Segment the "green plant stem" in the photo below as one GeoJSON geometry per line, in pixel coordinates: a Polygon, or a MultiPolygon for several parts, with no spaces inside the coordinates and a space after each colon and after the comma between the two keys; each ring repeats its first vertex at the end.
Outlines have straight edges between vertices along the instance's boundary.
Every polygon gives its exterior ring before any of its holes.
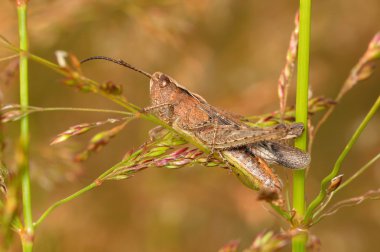
{"type": "Polygon", "coordinates": [[[57,65],[45,59],[32,54],[25,50],[21,48],[19,48],[15,46],[11,43],[4,37],[1,34],[0,36],[0,41],[3,45],[6,48],[15,52],[18,52],[19,54],[23,54],[33,60],[63,75],[66,75],[66,72],[57,65]]]}
{"type": "Polygon", "coordinates": [[[308,224],[310,226],[314,225],[319,222],[320,218],[320,215],[326,207],[337,192],[341,190],[353,181],[363,173],[370,167],[379,159],[380,159],[380,153],[377,154],[377,155],[355,172],[353,176],[352,176],[343,183],[333,192],[329,195],[328,194],[327,199],[324,200],[323,204],[319,205],[321,206],[315,210],[313,214],[313,218],[312,223],[308,224]]]}
{"type": "Polygon", "coordinates": [[[378,154],[363,166],[352,176],[339,186],[333,193],[334,195],[339,191],[341,190],[349,184],[363,173],[370,167],[379,159],[380,159],[380,153],[378,153],[378,154]]]}
{"type": "MultiPolygon", "coordinates": [[[[300,0],[300,20],[298,54],[298,59],[297,86],[296,109],[296,121],[304,123],[305,130],[301,136],[295,142],[296,147],[302,150],[306,151],[307,145],[307,125],[308,103],[308,93],[309,71],[309,59],[310,37],[311,2],[311,0],[300,0]]],[[[296,220],[303,220],[305,209],[305,170],[295,170],[293,173],[293,207],[296,212],[296,220]]],[[[303,233],[292,238],[292,252],[300,252],[305,251],[306,247],[307,235],[303,233]]]]}
{"type": "Polygon", "coordinates": [[[34,227],[36,227],[55,209],[63,204],[68,202],[78,197],[84,193],[98,186],[99,185],[95,182],[92,183],[78,191],[71,195],[67,197],[56,202],[52,205],[41,215],[37,221],[33,223],[34,227]]]}
{"type": "Polygon", "coordinates": [[[65,107],[39,107],[31,106],[25,107],[25,108],[17,104],[13,104],[15,105],[7,105],[2,107],[1,110],[2,111],[15,109],[19,109],[28,110],[28,115],[32,113],[38,112],[53,111],[64,111],[85,112],[89,112],[106,113],[110,113],[123,115],[132,117],[135,116],[134,114],[129,112],[118,110],[103,109],[93,108],[85,108],[65,107]]]}
{"type": "MultiPolygon", "coordinates": [[[[22,243],[23,251],[27,252],[32,251],[34,231],[32,214],[31,197],[30,172],[29,169],[29,124],[28,117],[24,117],[21,121],[20,136],[21,153],[20,164],[22,195],[24,226],[24,231],[22,237],[22,243]]],[[[24,51],[28,51],[27,17],[27,3],[24,1],[17,1],[18,24],[20,43],[20,49],[24,51]]],[[[22,107],[27,107],[29,102],[28,93],[28,57],[24,53],[20,53],[20,103],[22,107]]]]}
{"type": "Polygon", "coordinates": [[[60,206],[78,197],[84,193],[89,191],[94,188],[101,185],[103,181],[104,178],[111,173],[116,169],[124,165],[130,161],[130,157],[118,163],[110,168],[104,172],[93,182],[85,187],[65,198],[58,201],[53,204],[45,211],[44,212],[33,225],[36,227],[43,222],[46,217],[55,209],[60,206]]]}
{"type": "Polygon", "coordinates": [[[292,217],[291,213],[288,212],[284,210],[280,207],[274,204],[270,204],[270,205],[273,209],[275,211],[281,216],[287,220],[289,221],[293,218],[292,217]]]}
{"type": "Polygon", "coordinates": [[[102,109],[92,108],[82,108],[64,107],[51,107],[43,108],[35,107],[31,107],[29,108],[36,109],[36,112],[43,111],[70,111],[85,112],[89,112],[108,113],[119,114],[129,116],[134,116],[133,114],[125,111],[117,110],[102,109]]]}
{"type": "Polygon", "coordinates": [[[315,210],[313,215],[313,219],[312,223],[310,223],[310,227],[311,226],[315,224],[319,221],[320,215],[329,203],[331,200],[337,193],[348,185],[366,171],[372,165],[379,159],[380,159],[380,153],[378,153],[378,154],[364,165],[358,170],[354,174],[338,187],[335,191],[331,192],[332,193],[326,197],[328,198],[324,200],[323,204],[319,205],[321,206],[315,210]],[[316,218],[318,219],[314,220],[316,218]]]}
{"type": "Polygon", "coordinates": [[[317,197],[312,201],[307,210],[304,221],[306,225],[312,221],[312,217],[315,210],[322,203],[323,203],[327,195],[327,189],[331,180],[338,175],[343,162],[349,152],[369,122],[373,117],[376,113],[380,106],[380,95],[374,104],[351,138],[340,155],[335,163],[333,168],[329,175],[324,178],[321,183],[321,189],[317,197]]]}

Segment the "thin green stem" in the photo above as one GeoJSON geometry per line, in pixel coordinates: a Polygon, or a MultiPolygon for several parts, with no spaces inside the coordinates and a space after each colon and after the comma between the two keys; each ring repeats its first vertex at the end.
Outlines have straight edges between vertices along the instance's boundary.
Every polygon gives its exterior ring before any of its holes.
{"type": "Polygon", "coordinates": [[[59,73],[64,75],[66,72],[57,65],[43,58],[37,56],[30,53],[26,50],[20,47],[20,48],[17,47],[10,42],[4,37],[1,34],[0,36],[0,43],[6,48],[15,52],[18,52],[19,54],[23,54],[33,60],[59,73]]]}
{"type": "Polygon", "coordinates": [[[38,219],[33,225],[36,227],[43,222],[46,217],[55,209],[60,206],[78,197],[84,193],[102,184],[104,178],[111,173],[116,169],[124,165],[129,161],[130,161],[130,156],[129,158],[118,163],[107,170],[100,175],[95,181],[83,188],[67,197],[56,202],[47,209],[38,219]]]}
{"type": "Polygon", "coordinates": [[[23,107],[17,104],[13,104],[11,105],[7,105],[2,107],[1,110],[9,110],[16,109],[20,108],[24,110],[31,110],[29,114],[32,113],[36,112],[53,111],[69,111],[88,112],[109,113],[131,116],[134,116],[134,114],[129,112],[118,110],[103,109],[93,108],[85,108],[65,107],[39,107],[33,106],[23,107]]]}
{"type": "MultiPolygon", "coordinates": [[[[310,33],[311,5],[311,0],[300,0],[300,20],[298,54],[298,59],[297,86],[296,109],[296,121],[304,123],[305,130],[301,136],[296,140],[295,145],[300,149],[306,151],[307,147],[307,125],[308,103],[309,64],[310,33]]],[[[305,212],[305,170],[295,170],[293,173],[293,207],[296,212],[296,220],[302,220],[305,212]]],[[[292,241],[292,252],[300,252],[305,251],[306,245],[307,235],[303,233],[302,234],[295,236],[292,241]]]]}
{"type": "Polygon", "coordinates": [[[103,181],[106,177],[117,169],[126,164],[129,160],[129,157],[128,159],[120,162],[104,172],[99,176],[98,177],[95,181],[98,181],[100,183],[104,182],[103,181]]]}
{"type": "Polygon", "coordinates": [[[329,175],[324,178],[321,183],[321,189],[317,197],[312,201],[307,210],[304,221],[306,225],[311,221],[313,214],[315,210],[325,199],[327,195],[327,189],[330,182],[333,178],[337,176],[344,160],[363,131],[366,127],[369,122],[373,117],[376,113],[380,106],[380,95],[364,119],[351,138],[338,158],[332,170],[329,175]]]}
{"type": "Polygon", "coordinates": [[[50,107],[44,108],[34,107],[30,107],[37,110],[36,111],[36,112],[43,111],[71,111],[90,112],[109,113],[118,114],[130,116],[134,116],[135,115],[129,112],[117,110],[104,109],[90,108],[82,108],[64,107],[50,107]]]}
{"type": "Polygon", "coordinates": [[[98,184],[94,182],[92,183],[78,191],[71,195],[63,199],[56,202],[52,205],[41,215],[37,221],[33,223],[34,227],[37,227],[52,211],[63,204],[64,204],[78,197],[84,193],[98,186],[98,184]]]}
{"type": "MultiPolygon", "coordinates": [[[[32,214],[31,197],[30,175],[29,166],[29,143],[30,139],[29,134],[29,124],[28,117],[24,117],[21,121],[20,136],[21,153],[22,153],[20,160],[21,181],[22,193],[23,210],[24,222],[24,234],[22,237],[22,241],[23,251],[28,252],[32,251],[34,231],[32,214]]],[[[28,51],[27,15],[27,3],[23,1],[19,1],[17,4],[18,21],[18,25],[20,41],[20,49],[24,51],[28,51]]],[[[27,107],[29,105],[28,90],[28,58],[24,53],[20,53],[20,103],[23,107],[27,107]]]]}
{"type": "Polygon", "coordinates": [[[335,191],[331,192],[320,206],[321,207],[316,208],[313,214],[313,219],[309,226],[312,226],[319,222],[320,218],[320,216],[323,211],[327,206],[335,195],[337,193],[353,181],[369,168],[373,164],[380,158],[380,153],[373,158],[364,165],[353,175],[336,189],[335,191]]]}
{"type": "Polygon", "coordinates": [[[353,181],[363,173],[370,167],[379,159],[380,159],[380,153],[378,153],[378,154],[363,166],[353,175],[343,183],[335,190],[333,194],[335,195],[337,192],[341,190],[353,181]]]}
{"type": "Polygon", "coordinates": [[[290,221],[292,218],[291,212],[290,214],[289,212],[284,210],[280,207],[274,204],[270,204],[272,208],[273,209],[281,216],[287,220],[290,221]]]}
{"type": "Polygon", "coordinates": [[[316,209],[315,210],[313,214],[313,220],[310,224],[309,226],[315,225],[319,220],[320,215],[326,207],[337,192],[341,190],[349,184],[363,173],[370,167],[379,159],[380,159],[380,153],[377,154],[377,155],[359,169],[348,179],[338,187],[335,191],[331,192],[320,206],[316,209]],[[318,218],[317,219],[317,220],[314,219],[318,218]]]}

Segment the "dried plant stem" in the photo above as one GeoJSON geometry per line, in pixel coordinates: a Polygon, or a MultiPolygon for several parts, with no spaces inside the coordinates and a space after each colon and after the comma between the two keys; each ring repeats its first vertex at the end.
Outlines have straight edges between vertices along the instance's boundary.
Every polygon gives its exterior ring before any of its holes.
{"type": "MultiPolygon", "coordinates": [[[[21,181],[23,209],[24,225],[23,235],[21,235],[23,251],[28,252],[32,251],[34,231],[32,214],[31,197],[30,175],[29,168],[29,124],[28,117],[24,117],[21,121],[20,136],[21,153],[20,162],[21,181]]],[[[27,17],[27,5],[26,1],[17,1],[18,25],[20,41],[20,49],[24,51],[28,51],[27,17]]],[[[20,53],[20,102],[21,106],[26,107],[28,106],[28,57],[24,53],[20,53]]]]}
{"type": "MultiPolygon", "coordinates": [[[[308,104],[308,93],[309,71],[309,59],[310,37],[311,2],[311,0],[300,0],[300,20],[298,54],[297,88],[296,107],[296,121],[304,123],[305,131],[300,138],[296,139],[295,145],[300,149],[306,151],[307,147],[307,126],[308,104]]],[[[296,220],[302,220],[305,212],[305,170],[295,170],[293,173],[293,207],[296,212],[296,220]]],[[[305,251],[306,247],[307,235],[302,233],[292,238],[292,252],[300,252],[305,251]]]]}
{"type": "Polygon", "coordinates": [[[325,199],[327,195],[327,189],[330,182],[333,178],[337,176],[340,170],[342,164],[347,155],[353,146],[356,142],[358,138],[369,122],[376,113],[380,106],[380,95],[358,128],[355,132],[342,152],[338,158],[332,170],[329,175],[324,178],[321,183],[321,189],[318,196],[312,201],[307,210],[304,221],[306,225],[307,224],[312,221],[312,217],[316,208],[320,206],[320,205],[325,199]]]}
{"type": "Polygon", "coordinates": [[[278,94],[280,102],[280,113],[281,119],[284,119],[286,111],[287,98],[288,94],[288,89],[290,85],[294,73],[295,67],[295,63],[297,55],[298,42],[299,26],[299,12],[297,11],[295,19],[295,26],[291,36],[287,53],[286,58],[286,62],[284,67],[280,75],[278,82],[278,94]]]}
{"type": "Polygon", "coordinates": [[[0,63],[2,61],[6,61],[11,59],[19,57],[19,54],[15,54],[10,56],[0,58],[0,63]]]}
{"type": "Polygon", "coordinates": [[[324,218],[328,216],[330,216],[334,214],[340,209],[344,207],[346,207],[358,205],[362,203],[366,200],[379,200],[380,198],[380,189],[376,189],[378,190],[371,190],[360,196],[356,197],[355,197],[341,201],[332,206],[328,211],[321,215],[316,217],[312,224],[314,225],[318,223],[324,218]]]}

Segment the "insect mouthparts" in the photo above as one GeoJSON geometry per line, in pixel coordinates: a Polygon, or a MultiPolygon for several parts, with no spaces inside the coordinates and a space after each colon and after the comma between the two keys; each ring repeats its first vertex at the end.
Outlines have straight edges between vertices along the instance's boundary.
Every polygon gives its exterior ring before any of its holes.
{"type": "Polygon", "coordinates": [[[148,78],[152,78],[152,75],[136,67],[135,67],[128,63],[123,60],[119,59],[114,59],[109,57],[103,56],[94,56],[90,57],[80,61],[81,64],[93,60],[104,60],[112,62],[117,64],[123,66],[140,73],[148,77],[148,78]]]}

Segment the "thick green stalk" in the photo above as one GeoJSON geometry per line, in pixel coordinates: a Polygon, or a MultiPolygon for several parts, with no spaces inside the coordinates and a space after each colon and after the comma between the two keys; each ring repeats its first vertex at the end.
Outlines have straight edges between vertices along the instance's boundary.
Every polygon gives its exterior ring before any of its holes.
{"type": "MultiPolygon", "coordinates": [[[[22,241],[23,251],[28,252],[32,251],[34,231],[33,224],[31,201],[30,175],[29,168],[29,124],[28,117],[24,117],[21,121],[20,136],[21,153],[20,164],[23,208],[24,224],[25,229],[22,235],[22,241]]],[[[18,24],[20,43],[20,49],[24,51],[28,51],[27,17],[27,5],[26,1],[20,1],[17,1],[18,24]]],[[[26,107],[29,105],[28,98],[28,59],[26,53],[20,53],[20,103],[22,107],[26,107]]]]}
{"type": "MultiPolygon", "coordinates": [[[[301,137],[296,140],[295,145],[300,149],[306,151],[307,145],[307,124],[308,102],[309,63],[310,33],[311,1],[312,0],[300,0],[300,20],[298,54],[297,88],[296,109],[296,121],[304,123],[305,130],[301,137]]],[[[293,173],[293,207],[297,213],[296,218],[298,224],[303,219],[305,211],[305,170],[295,170],[293,173]]],[[[301,234],[293,238],[292,245],[292,252],[300,252],[305,251],[307,238],[306,234],[301,234]]]]}

